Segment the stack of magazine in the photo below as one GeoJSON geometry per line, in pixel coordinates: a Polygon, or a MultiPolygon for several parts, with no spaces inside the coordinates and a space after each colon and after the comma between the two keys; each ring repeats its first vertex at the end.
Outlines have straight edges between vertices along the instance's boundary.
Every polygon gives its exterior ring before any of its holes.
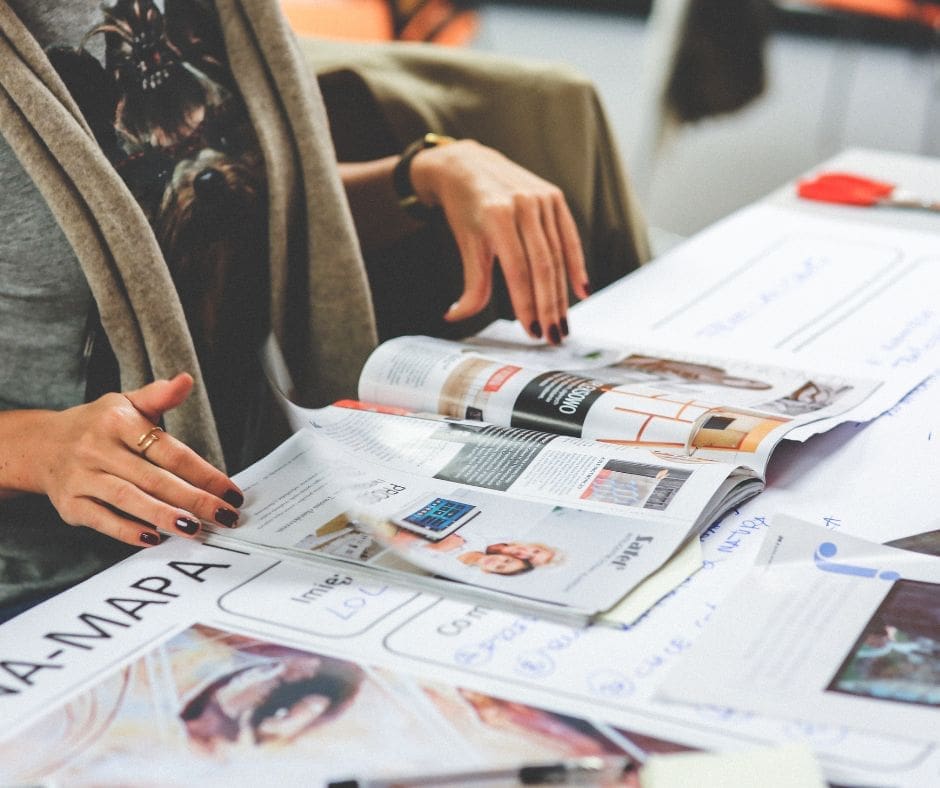
{"type": "Polygon", "coordinates": [[[292,558],[336,564],[401,585],[566,622],[626,625],[701,565],[696,552],[700,533],[724,514],[760,492],[771,453],[783,438],[801,440],[842,423],[872,419],[891,406],[918,381],[885,380],[837,371],[820,372],[773,363],[711,357],[685,351],[629,347],[612,348],[570,343],[563,349],[506,342],[498,330],[467,343],[405,336],[382,344],[371,356],[361,374],[358,399],[311,411],[286,403],[296,434],[279,448],[236,478],[248,494],[243,525],[235,531],[215,530],[209,538],[223,542],[242,541],[292,558]],[[641,587],[643,605],[630,604],[641,587]]]}

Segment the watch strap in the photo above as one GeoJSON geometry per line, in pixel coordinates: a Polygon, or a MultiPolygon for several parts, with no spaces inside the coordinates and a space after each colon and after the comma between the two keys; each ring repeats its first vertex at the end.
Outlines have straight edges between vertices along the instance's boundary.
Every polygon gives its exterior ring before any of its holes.
{"type": "Polygon", "coordinates": [[[410,216],[420,221],[427,221],[439,214],[439,207],[425,204],[417,197],[411,178],[411,165],[414,158],[421,151],[438,146],[452,143],[456,139],[445,135],[429,132],[408,145],[402,153],[393,170],[392,177],[393,186],[401,209],[410,216]]]}

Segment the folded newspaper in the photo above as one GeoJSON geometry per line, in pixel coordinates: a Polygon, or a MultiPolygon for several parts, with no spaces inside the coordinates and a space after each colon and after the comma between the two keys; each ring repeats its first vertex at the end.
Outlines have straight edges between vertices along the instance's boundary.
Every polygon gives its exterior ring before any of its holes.
{"type": "Polygon", "coordinates": [[[248,495],[243,524],[236,532],[216,533],[214,538],[235,539],[317,561],[343,561],[400,584],[565,621],[618,620],[616,605],[721,515],[759,492],[773,447],[798,429],[805,436],[843,422],[867,420],[892,405],[910,386],[895,391],[882,380],[683,354],[576,346],[550,351],[496,342],[470,344],[406,336],[384,343],[370,357],[360,377],[360,399],[313,411],[289,406],[296,434],[272,454],[237,477],[248,495]]]}

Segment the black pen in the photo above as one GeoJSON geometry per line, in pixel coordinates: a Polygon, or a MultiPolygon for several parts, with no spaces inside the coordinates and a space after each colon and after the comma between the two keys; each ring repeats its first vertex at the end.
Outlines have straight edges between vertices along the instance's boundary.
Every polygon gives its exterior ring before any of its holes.
{"type": "Polygon", "coordinates": [[[479,783],[484,784],[499,781],[512,781],[519,785],[589,785],[608,784],[621,778],[637,769],[636,761],[626,756],[602,757],[585,757],[560,761],[510,767],[396,777],[336,780],[328,783],[328,788],[407,788],[424,786],[471,785],[479,783]]]}

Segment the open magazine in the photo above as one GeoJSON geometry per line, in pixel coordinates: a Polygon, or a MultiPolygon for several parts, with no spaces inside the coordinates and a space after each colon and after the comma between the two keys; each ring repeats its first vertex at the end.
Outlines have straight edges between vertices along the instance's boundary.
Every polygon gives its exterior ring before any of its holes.
{"type": "Polygon", "coordinates": [[[405,336],[382,344],[370,357],[360,377],[359,399],[312,411],[290,406],[296,436],[237,478],[249,500],[240,529],[218,535],[312,559],[351,562],[375,574],[436,592],[566,620],[617,619],[616,605],[726,511],[760,492],[771,452],[785,435],[870,418],[896,402],[879,402],[879,391],[890,390],[883,380],[675,353],[570,346],[555,353],[498,342],[469,344],[405,336]]]}

